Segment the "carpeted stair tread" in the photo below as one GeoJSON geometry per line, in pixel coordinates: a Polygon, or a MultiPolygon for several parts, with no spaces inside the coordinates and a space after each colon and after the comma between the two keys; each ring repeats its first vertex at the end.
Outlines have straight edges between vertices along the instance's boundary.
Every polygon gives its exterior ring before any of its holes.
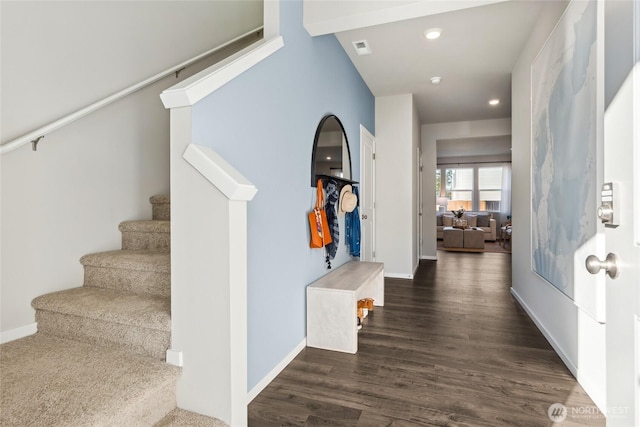
{"type": "Polygon", "coordinates": [[[144,250],[156,252],[169,252],[171,249],[171,221],[145,220],[147,221],[127,221],[121,222],[118,228],[122,233],[122,249],[131,250],[144,250]]]}
{"type": "Polygon", "coordinates": [[[167,195],[158,195],[150,197],[150,201],[152,205],[152,218],[155,220],[170,220],[170,197],[167,195]]]}
{"type": "Polygon", "coordinates": [[[0,381],[2,388],[0,395],[0,426],[129,426],[154,425],[175,407],[175,385],[181,370],[162,362],[114,348],[101,347],[38,333],[0,346],[0,381]]]}
{"type": "Polygon", "coordinates": [[[160,421],[153,426],[156,427],[228,427],[228,424],[218,419],[209,417],[182,409],[176,408],[168,414],[160,421]]]}
{"type": "Polygon", "coordinates": [[[170,331],[171,326],[170,311],[170,298],[156,295],[139,295],[116,290],[90,287],[79,287],[47,294],[35,298],[32,302],[32,307],[37,310],[59,313],[124,325],[135,326],[162,331],[170,331]]]}
{"type": "Polygon", "coordinates": [[[120,223],[119,228],[122,234],[122,250],[143,250],[166,253],[170,251],[170,221],[160,220],[138,220],[134,221],[127,221],[120,223]]]}
{"type": "Polygon", "coordinates": [[[149,198],[151,204],[170,204],[170,196],[168,195],[154,195],[149,198]]]}
{"type": "Polygon", "coordinates": [[[170,221],[162,220],[133,220],[131,221],[124,221],[119,224],[119,230],[122,232],[134,232],[157,233],[170,233],[170,221]]]}
{"type": "Polygon", "coordinates": [[[108,268],[115,268],[131,270],[159,272],[160,273],[170,273],[170,253],[154,252],[139,250],[116,250],[112,251],[89,254],[81,257],[80,261],[83,266],[90,266],[108,268]]]}

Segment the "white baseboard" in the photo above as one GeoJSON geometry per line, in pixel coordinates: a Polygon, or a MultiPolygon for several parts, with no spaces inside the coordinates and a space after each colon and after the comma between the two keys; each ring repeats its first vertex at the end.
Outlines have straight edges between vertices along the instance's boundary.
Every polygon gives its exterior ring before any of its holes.
{"type": "Polygon", "coordinates": [[[384,272],[384,277],[389,278],[408,279],[413,279],[415,275],[411,274],[401,274],[384,272]]]}
{"type": "Polygon", "coordinates": [[[573,376],[577,378],[578,370],[574,363],[570,359],[550,333],[545,329],[541,322],[512,286],[511,293],[513,296],[525,311],[548,341],[555,351],[572,374],[573,376]]]}
{"type": "Polygon", "coordinates": [[[419,259],[424,260],[430,260],[437,261],[437,257],[435,256],[424,256],[424,255],[419,259]]]}
{"type": "Polygon", "coordinates": [[[8,342],[28,336],[37,333],[37,322],[14,329],[3,332],[0,333],[0,344],[8,342]]]}
{"type": "Polygon", "coordinates": [[[278,365],[273,368],[267,375],[250,390],[247,395],[247,404],[249,404],[261,391],[265,389],[286,366],[306,347],[306,336],[291,352],[282,359],[278,365]]]}
{"type": "Polygon", "coordinates": [[[166,350],[166,363],[179,367],[183,367],[183,353],[184,352],[171,349],[166,350]]]}

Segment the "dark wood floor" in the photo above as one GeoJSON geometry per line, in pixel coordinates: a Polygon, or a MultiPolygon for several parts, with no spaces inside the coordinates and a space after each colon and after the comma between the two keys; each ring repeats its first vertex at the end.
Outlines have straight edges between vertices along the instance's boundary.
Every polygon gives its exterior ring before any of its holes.
{"type": "Polygon", "coordinates": [[[554,426],[547,414],[550,405],[559,401],[568,407],[569,415],[562,426],[594,425],[605,426],[604,417],[598,414],[594,405],[526,314],[510,295],[511,277],[511,255],[494,253],[460,253],[438,252],[438,261],[422,261],[414,280],[385,279],[385,304],[366,319],[359,336],[359,351],[356,355],[306,348],[249,406],[249,424],[254,427],[285,426],[537,426],[554,426]]]}

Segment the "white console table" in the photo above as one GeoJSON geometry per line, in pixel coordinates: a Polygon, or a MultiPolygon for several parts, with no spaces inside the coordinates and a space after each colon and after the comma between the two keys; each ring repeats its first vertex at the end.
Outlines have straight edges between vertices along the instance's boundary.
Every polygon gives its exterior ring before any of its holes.
{"type": "Polygon", "coordinates": [[[356,310],[357,301],[364,298],[374,298],[374,306],[384,306],[384,263],[351,261],[332,271],[311,284],[307,288],[307,346],[350,353],[356,353],[358,349],[357,315],[356,310]]]}

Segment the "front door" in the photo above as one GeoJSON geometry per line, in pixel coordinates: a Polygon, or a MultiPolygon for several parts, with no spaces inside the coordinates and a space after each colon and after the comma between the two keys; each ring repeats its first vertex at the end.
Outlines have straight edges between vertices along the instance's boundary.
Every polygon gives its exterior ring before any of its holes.
{"type": "Polygon", "coordinates": [[[618,43],[606,43],[605,61],[606,97],[604,128],[604,183],[613,183],[613,222],[605,227],[606,252],[617,256],[618,278],[606,277],[606,326],[607,426],[640,426],[640,358],[640,153],[640,1],[607,1],[605,9],[605,37],[624,37],[618,43]]]}

